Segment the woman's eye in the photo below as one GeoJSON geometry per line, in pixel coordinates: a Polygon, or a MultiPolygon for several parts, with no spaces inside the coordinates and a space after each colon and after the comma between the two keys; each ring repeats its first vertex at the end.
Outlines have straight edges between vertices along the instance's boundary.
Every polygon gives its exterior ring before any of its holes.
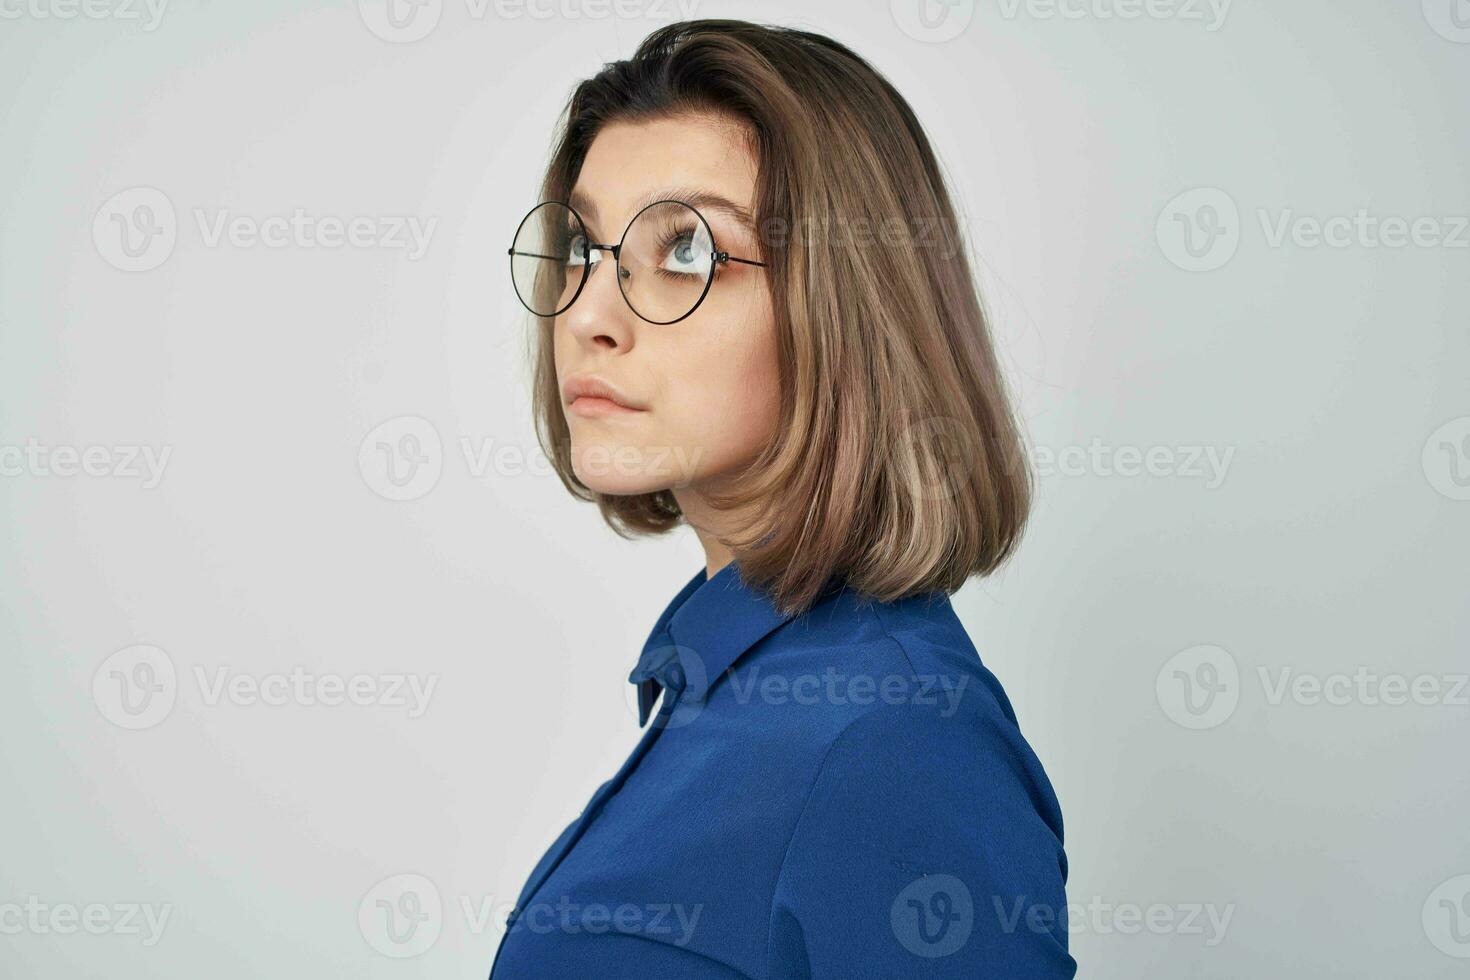
{"type": "Polygon", "coordinates": [[[575,266],[585,265],[589,261],[588,254],[587,241],[584,236],[578,235],[569,236],[568,265],[575,266]]]}
{"type": "Polygon", "coordinates": [[[695,275],[702,275],[707,272],[710,259],[709,254],[695,247],[694,236],[690,233],[685,233],[675,237],[669,244],[665,268],[670,272],[695,275]]]}

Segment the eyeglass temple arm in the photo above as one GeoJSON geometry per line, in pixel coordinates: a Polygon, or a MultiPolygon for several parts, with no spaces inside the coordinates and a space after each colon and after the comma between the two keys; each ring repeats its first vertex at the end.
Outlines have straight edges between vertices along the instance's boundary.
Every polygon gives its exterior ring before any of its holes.
{"type": "MultiPolygon", "coordinates": [[[[585,247],[589,250],[611,251],[616,257],[620,249],[621,245],[607,245],[588,242],[585,247]]],[[[516,250],[512,245],[508,250],[508,254],[513,255],[518,255],[557,260],[558,256],[544,255],[538,253],[516,250]]]]}
{"type": "Polygon", "coordinates": [[[731,261],[738,262],[749,265],[764,267],[765,263],[757,261],[739,258],[730,256],[728,252],[716,252],[714,255],[715,260],[721,262],[731,261]]]}

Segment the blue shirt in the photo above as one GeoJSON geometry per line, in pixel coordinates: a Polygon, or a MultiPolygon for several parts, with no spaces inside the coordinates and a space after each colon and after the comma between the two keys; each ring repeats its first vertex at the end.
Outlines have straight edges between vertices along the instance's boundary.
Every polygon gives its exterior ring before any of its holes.
{"type": "Polygon", "coordinates": [[[982,662],[944,592],[934,592],[889,603],[865,602],[836,578],[810,610],[794,618],[780,614],[765,594],[746,585],[733,561],[710,578],[701,569],[659,616],[630,680],[638,684],[643,724],[657,699],[659,710],[636,748],[538,862],[511,913],[491,973],[492,980],[628,980],[760,978],[764,980],[951,977],[1027,980],[1073,978],[1077,966],[1068,952],[1064,888],[1067,870],[1059,805],[1042,766],[1022,736],[1005,692],[982,662]]]}

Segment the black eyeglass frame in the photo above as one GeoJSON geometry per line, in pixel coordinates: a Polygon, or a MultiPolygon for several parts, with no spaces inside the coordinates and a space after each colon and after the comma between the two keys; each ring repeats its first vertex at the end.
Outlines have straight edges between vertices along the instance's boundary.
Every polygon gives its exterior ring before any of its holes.
{"type": "Polygon", "coordinates": [[[586,223],[578,212],[569,203],[558,201],[544,201],[533,207],[518,225],[511,246],[508,250],[513,287],[518,299],[529,312],[538,317],[555,317],[566,311],[578,299],[590,276],[593,266],[590,262],[583,264],[581,280],[571,298],[565,305],[550,314],[542,314],[532,308],[521,295],[516,282],[514,261],[517,255],[559,261],[559,257],[516,251],[514,245],[525,225],[539,209],[552,204],[565,208],[571,213],[587,243],[586,250],[610,252],[614,259],[614,267],[619,269],[620,255],[628,232],[645,211],[662,204],[676,204],[687,208],[698,218],[715,250],[710,254],[711,266],[701,295],[690,310],[674,320],[660,321],[649,319],[636,309],[624,290],[622,276],[618,277],[619,292],[627,305],[641,320],[656,325],[670,325],[681,321],[694,313],[700,306],[711,289],[715,276],[715,265],[732,261],[752,266],[765,267],[763,262],[732,256],[727,252],[719,250],[708,221],[698,209],[686,202],[675,199],[666,199],[653,202],[640,209],[629,221],[617,245],[591,243],[586,223]]]}

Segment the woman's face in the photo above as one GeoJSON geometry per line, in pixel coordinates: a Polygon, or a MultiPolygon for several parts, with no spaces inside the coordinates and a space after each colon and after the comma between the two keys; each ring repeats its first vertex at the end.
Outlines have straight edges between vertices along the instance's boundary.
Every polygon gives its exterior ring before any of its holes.
{"type": "MultiPolygon", "coordinates": [[[[610,251],[590,255],[593,267],[578,299],[554,322],[554,354],[558,385],[571,436],[573,469],[582,484],[606,494],[637,494],[676,487],[698,489],[745,466],[773,437],[778,403],[775,331],[765,269],[732,261],[716,265],[715,281],[694,313],[674,324],[654,324],[641,319],[623,299],[610,251]],[[595,397],[575,397],[568,387],[588,378],[609,384],[626,408],[595,397]]],[[[692,201],[694,191],[719,196],[749,215],[757,167],[738,128],[708,115],[651,122],[610,124],[601,130],[590,147],[570,198],[596,244],[618,244],[630,220],[646,203],[667,198],[693,203],[708,223],[717,248],[735,257],[761,261],[754,229],[712,203],[692,201]]],[[[688,241],[670,260],[674,269],[690,268],[688,241]]]]}

